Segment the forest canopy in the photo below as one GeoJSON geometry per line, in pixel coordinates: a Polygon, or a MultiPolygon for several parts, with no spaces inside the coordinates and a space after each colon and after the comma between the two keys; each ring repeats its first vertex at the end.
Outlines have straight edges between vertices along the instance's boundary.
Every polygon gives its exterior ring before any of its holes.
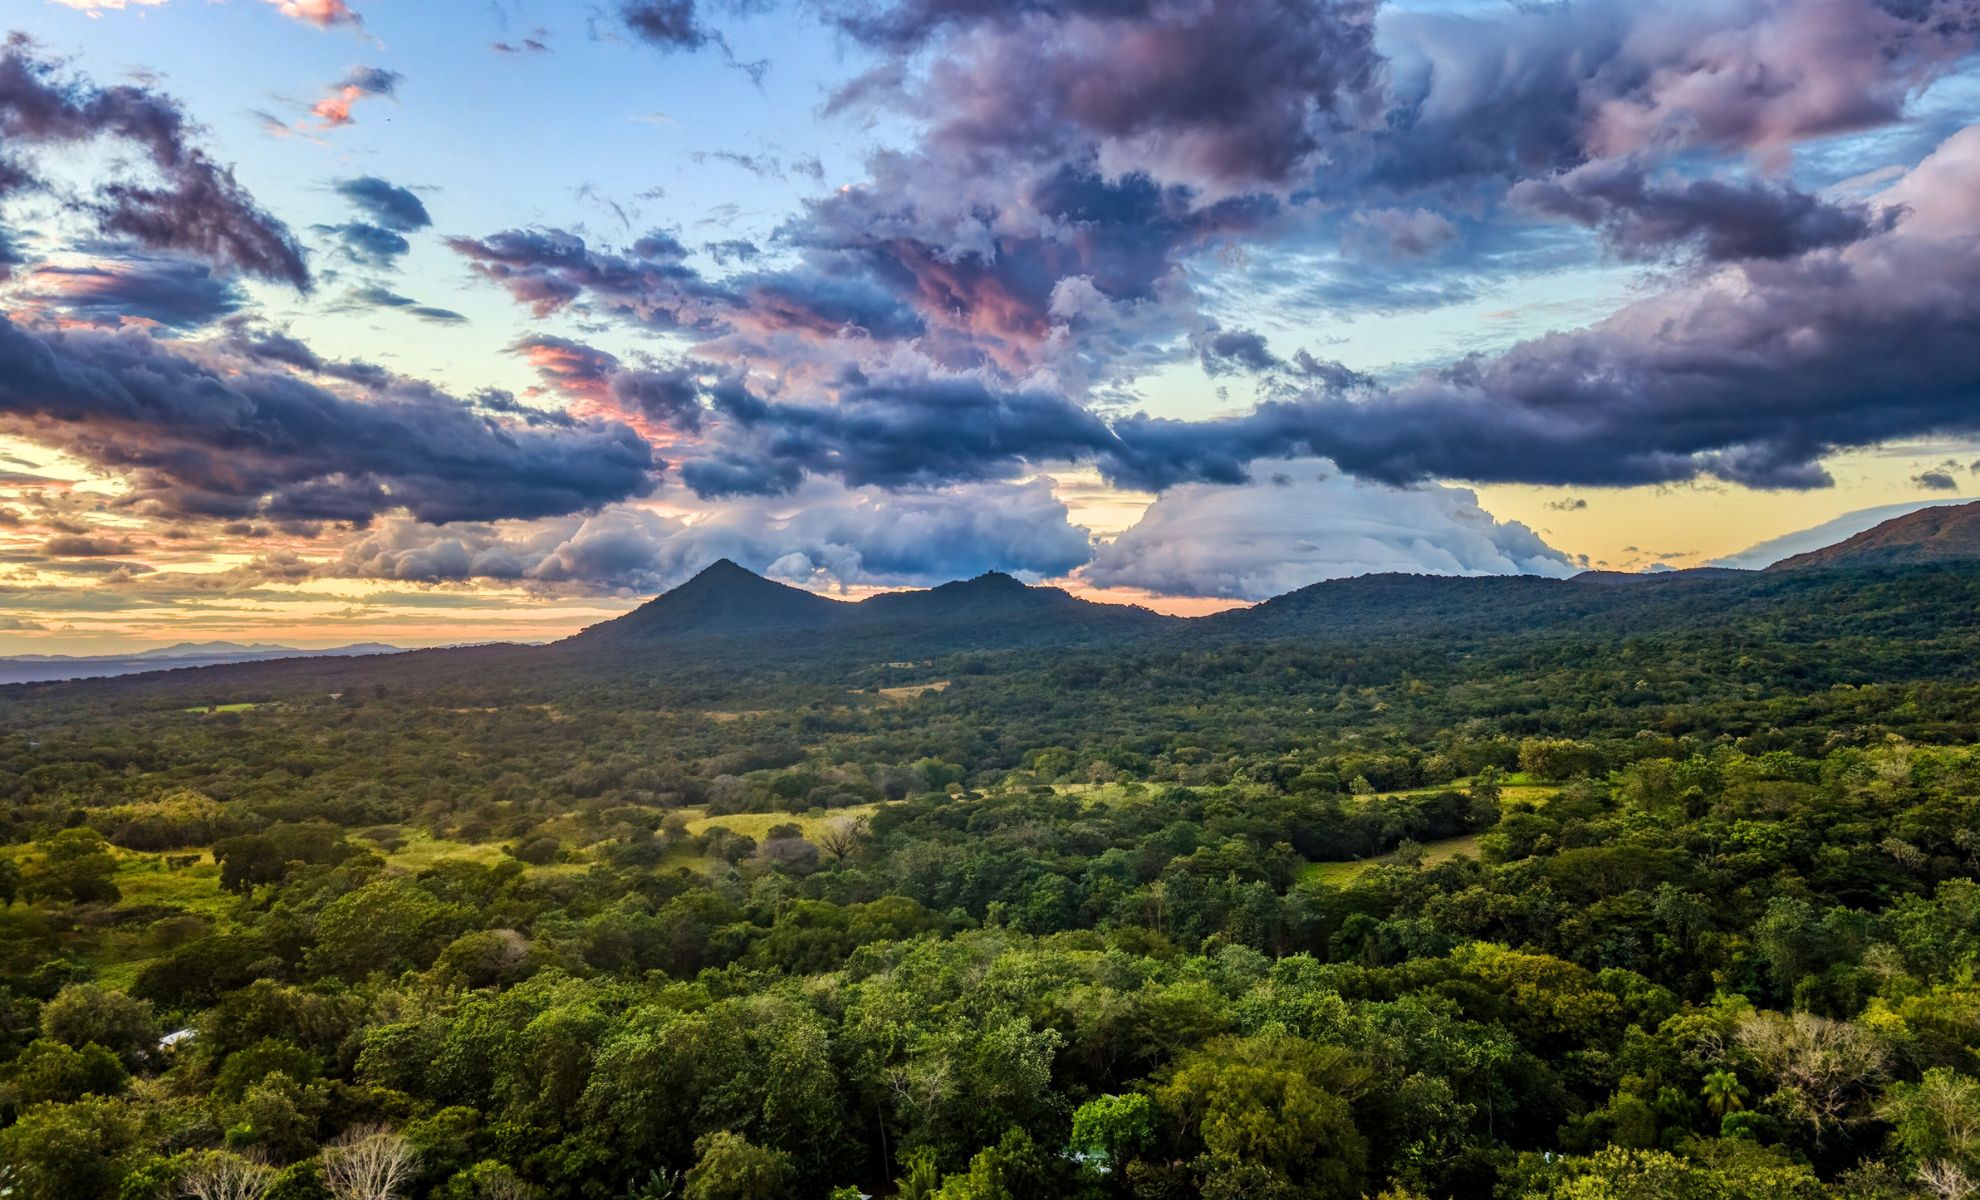
{"type": "Polygon", "coordinates": [[[740,643],[522,672],[376,664],[196,672],[0,693],[0,1171],[28,1200],[500,1198],[1007,1197],[1963,1197],[1980,1181],[1980,697],[1972,567],[1825,573],[1716,604],[1692,595],[1481,633],[1478,614],[1408,623],[1380,618],[1178,641],[1164,633],[1068,646],[927,647],[913,659],[848,645],[784,659],[740,643]]]}

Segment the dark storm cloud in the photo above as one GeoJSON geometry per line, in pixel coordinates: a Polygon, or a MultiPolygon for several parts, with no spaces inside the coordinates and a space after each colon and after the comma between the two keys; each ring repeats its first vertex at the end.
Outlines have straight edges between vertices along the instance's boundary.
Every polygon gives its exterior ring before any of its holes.
{"type": "MultiPolygon", "coordinates": [[[[1738,271],[1640,302],[1583,331],[1547,335],[1493,356],[1474,357],[1378,393],[1323,396],[1265,404],[1246,416],[1203,424],[1131,418],[1114,428],[1124,445],[1113,472],[1123,480],[1154,488],[1189,479],[1231,480],[1249,459],[1292,453],[1322,454],[1352,473],[1389,482],[1444,478],[1553,484],[1626,485],[1679,481],[1705,474],[1752,486],[1798,488],[1828,485],[1819,459],[1836,450],[1909,436],[1980,429],[1972,398],[1980,392],[1980,266],[1970,238],[1909,237],[1901,230],[1838,252],[1820,252],[1789,263],[1751,261],[1738,271]]],[[[1947,155],[1941,187],[1967,189],[1966,164],[1980,153],[1980,129],[1947,155]]]]}
{"type": "Polygon", "coordinates": [[[690,369],[680,366],[668,368],[623,369],[612,376],[608,383],[611,397],[623,410],[634,412],[682,431],[698,434],[702,426],[701,383],[690,369]]]}
{"type": "Polygon", "coordinates": [[[1068,17],[1073,16],[1134,18],[1148,15],[1156,6],[1155,0],[903,0],[897,3],[867,1],[841,5],[832,17],[836,24],[861,41],[903,54],[921,48],[938,33],[978,25],[1008,25],[1026,16],[1068,17]]]}
{"type": "Polygon", "coordinates": [[[916,108],[936,115],[932,136],[938,144],[961,150],[1021,151],[1030,158],[1043,146],[1076,153],[1088,144],[1132,167],[1162,167],[1177,177],[1244,187],[1290,183],[1332,129],[1358,125],[1372,114],[1380,60],[1375,51],[1373,0],[1218,0],[1200,5],[1129,3],[910,5],[855,14],[844,26],[857,36],[898,50],[952,33],[940,66],[912,86],[916,108]]]}
{"type": "Polygon", "coordinates": [[[761,257],[763,251],[754,243],[745,239],[725,239],[703,244],[703,251],[722,266],[732,261],[744,263],[751,262],[761,257]]]}
{"type": "Polygon", "coordinates": [[[622,0],[618,11],[627,28],[643,41],[664,50],[696,50],[708,44],[712,36],[700,21],[695,0],[622,0]]]}
{"type": "Polygon", "coordinates": [[[652,490],[654,465],[649,447],[624,425],[596,422],[565,430],[531,430],[496,421],[433,389],[412,386],[381,389],[355,399],[248,358],[208,361],[135,333],[39,332],[0,318],[0,429],[125,474],[132,487],[126,502],[159,515],[363,523],[400,508],[427,522],[537,517],[581,511],[652,490]]]}
{"type": "Polygon", "coordinates": [[[510,347],[525,358],[547,384],[567,395],[599,395],[610,379],[620,368],[619,359],[610,353],[574,340],[553,335],[529,335],[515,343],[510,347]]]}
{"type": "Polygon", "coordinates": [[[1641,168],[1629,163],[1602,163],[1579,169],[1550,180],[1526,180],[1512,188],[1511,201],[1526,210],[1600,230],[1605,241],[1625,257],[1648,258],[1693,245],[1707,261],[1791,258],[1819,248],[1847,244],[1890,227],[1898,214],[1889,211],[1876,218],[1863,206],[1835,204],[1788,187],[1761,182],[1732,183],[1711,179],[1653,183],[1641,168]]]}
{"type": "Polygon", "coordinates": [[[1013,478],[1035,461],[1088,459],[1106,451],[1113,440],[1102,420],[1048,387],[1002,389],[980,374],[924,374],[848,381],[831,404],[785,404],[762,400],[738,385],[714,388],[713,403],[726,425],[712,436],[706,453],[682,463],[681,478],[704,497],[788,492],[804,473],[836,477],[851,486],[931,486],[1013,478]]]}
{"type": "Polygon", "coordinates": [[[12,234],[4,225],[0,225],[0,282],[5,282],[13,278],[16,268],[26,264],[26,260],[12,234]]]}
{"type": "Polygon", "coordinates": [[[22,298],[57,308],[74,319],[99,324],[116,324],[127,318],[137,318],[184,330],[208,324],[238,309],[243,301],[239,289],[201,262],[177,257],[134,255],[103,259],[85,266],[42,265],[23,280],[22,298]]]}
{"type": "Polygon", "coordinates": [[[335,239],[341,252],[354,262],[364,266],[389,267],[411,249],[409,241],[397,232],[364,222],[350,222],[339,225],[321,225],[314,227],[318,232],[335,239]]]}
{"type": "Polygon", "coordinates": [[[1283,361],[1273,354],[1262,336],[1249,330],[1219,330],[1195,338],[1196,349],[1206,373],[1213,375],[1225,374],[1237,370],[1261,373],[1284,367],[1283,361]]]}
{"type": "Polygon", "coordinates": [[[592,309],[658,330],[711,329],[722,309],[733,306],[734,296],[709,282],[685,262],[688,250],[670,235],[655,231],[636,241],[625,254],[591,249],[581,237],[561,230],[517,229],[478,239],[455,236],[446,244],[468,259],[474,272],[504,287],[515,300],[543,316],[583,301],[592,309]]]}
{"type": "Polygon", "coordinates": [[[42,553],[52,556],[70,558],[105,558],[131,554],[135,547],[126,539],[86,535],[61,535],[48,540],[42,547],[42,553]]]}
{"type": "Polygon", "coordinates": [[[407,380],[382,367],[365,362],[325,360],[304,342],[283,332],[256,328],[245,322],[237,322],[223,344],[229,352],[263,366],[290,368],[339,380],[371,389],[418,387],[414,381],[407,380]]]}
{"type": "Polygon", "coordinates": [[[1387,107],[1381,129],[1342,145],[1317,186],[1345,190],[1371,185],[1403,191],[1466,180],[1543,176],[1596,159],[1697,149],[1778,156],[1798,141],[1880,126],[1899,119],[1909,97],[1973,52],[1980,18],[1970,0],[1747,0],[1649,5],[1607,2],[1527,6],[1501,13],[1399,12],[1385,20],[1387,107]]]}
{"type": "MultiPolygon", "coordinates": [[[[81,207],[105,230],[152,248],[197,254],[219,265],[308,290],[311,279],[300,248],[285,225],[259,208],[230,172],[191,143],[189,122],[175,101],[143,87],[125,84],[102,89],[82,79],[61,79],[54,64],[36,56],[33,44],[15,34],[0,52],[0,143],[9,151],[47,146],[72,146],[108,137],[143,147],[160,183],[121,179],[103,182],[81,207]]],[[[21,182],[33,178],[19,159],[9,159],[8,177],[21,182]]]]}
{"type": "Polygon", "coordinates": [[[398,232],[412,232],[432,226],[432,219],[422,200],[412,191],[375,176],[362,176],[337,182],[335,190],[377,225],[398,232]]]}
{"type": "Polygon", "coordinates": [[[549,335],[530,335],[511,347],[526,358],[548,385],[566,397],[587,400],[629,418],[646,418],[680,431],[699,432],[703,417],[701,375],[693,365],[627,367],[616,355],[570,339],[549,335]]]}
{"type": "Polygon", "coordinates": [[[427,305],[379,286],[372,285],[357,288],[350,293],[348,303],[354,306],[393,309],[431,321],[445,323],[464,322],[467,318],[453,310],[427,305]]]}
{"type": "MultiPolygon", "coordinates": [[[[1973,51],[1973,0],[1801,0],[1530,6],[1491,15],[1407,12],[1388,19],[1378,56],[1370,5],[1259,0],[915,3],[864,6],[841,20],[857,38],[908,57],[853,89],[898,105],[924,132],[919,146],[874,155],[867,183],[819,196],[775,233],[783,268],[704,276],[668,234],[614,250],[561,230],[514,230],[448,244],[539,316],[566,311],[685,336],[734,373],[695,371],[702,439],[679,449],[681,478],[704,496],[789,493],[813,475],[890,488],[1002,479],[1060,460],[1094,461],[1110,479],[1143,487],[1247,480],[1254,460],[1311,454],[1388,483],[1435,477],[1590,485],[1665,482],[1709,475],[1762,487],[1821,486],[1820,457],[1838,447],[1980,424],[1968,411],[1980,381],[1974,252],[1906,198],[1874,210],[1808,196],[1778,184],[1683,178],[1717,154],[1776,166],[1797,142],[1892,122],[1909,97],[1973,51]],[[1529,224],[1531,243],[1478,245],[1509,194],[1525,207],[1592,227],[1632,257],[1688,250],[1723,267],[1589,327],[1474,357],[1387,387],[1304,353],[1281,359],[1254,332],[1216,329],[1198,303],[1196,270],[1214,251],[1268,244],[1244,282],[1302,274],[1318,236],[1337,233],[1342,253],[1293,306],[1395,310],[1472,296],[1486,254],[1589,252],[1579,233],[1529,224]],[[1272,400],[1245,415],[1217,421],[1103,420],[1085,405],[1144,364],[1195,350],[1209,370],[1257,373],[1272,400]]],[[[628,372],[616,359],[589,394],[628,409],[609,389],[628,372]]],[[[705,31],[691,8],[672,6],[659,28],[705,31]]]]}
{"type": "Polygon", "coordinates": [[[1774,153],[1800,140],[1879,126],[1899,118],[1907,98],[1972,52],[1980,20],[1969,0],[1746,0],[1644,5],[1622,0],[1521,7],[1509,12],[1398,12],[1384,16],[1378,53],[1373,3],[1216,0],[1187,4],[1142,0],[907,1],[856,6],[836,18],[851,35],[898,57],[841,90],[837,109],[889,102],[928,122],[933,143],[956,150],[1013,154],[1032,161],[1096,153],[1114,169],[1144,169],[1164,180],[1228,189],[1306,184],[1345,197],[1371,184],[1403,192],[1460,181],[1544,175],[1605,157],[1696,148],[1774,153]]]}
{"type": "Polygon", "coordinates": [[[711,337],[733,330],[739,321],[757,330],[794,330],[829,337],[848,329],[883,338],[913,337],[923,330],[913,308],[869,275],[858,270],[802,269],[711,281],[686,262],[688,250],[668,233],[650,233],[623,252],[592,248],[578,235],[557,229],[508,230],[485,238],[450,238],[447,244],[470,261],[471,270],[504,287],[514,299],[541,316],[572,307],[623,319],[653,330],[711,337]]]}
{"type": "Polygon", "coordinates": [[[1913,476],[1911,481],[1916,485],[1927,490],[1940,491],[1958,491],[1959,486],[1956,480],[1948,473],[1938,470],[1932,470],[1913,476]]]}
{"type": "Polygon", "coordinates": [[[804,251],[815,272],[845,293],[856,279],[884,289],[902,310],[886,324],[864,325],[876,336],[919,336],[921,326],[935,331],[923,348],[951,367],[973,367],[987,359],[1010,370],[1028,367],[1036,349],[1066,317],[1053,309],[1061,284],[1077,278],[1111,305],[1155,303],[1166,287],[1177,284],[1183,258],[1220,240],[1256,232],[1280,214],[1280,204],[1268,196],[1245,196],[1202,205],[1188,188],[1162,186],[1143,173],[1108,178],[1091,163],[1067,163],[1025,181],[1006,199],[981,198],[959,212],[954,190],[938,186],[931,163],[897,155],[877,162],[875,182],[815,201],[779,235],[804,251]]]}
{"type": "Polygon", "coordinates": [[[1296,455],[1323,456],[1356,476],[1398,484],[1438,478],[1568,485],[1641,486],[1710,476],[1760,488],[1809,488],[1830,483],[1819,462],[1833,451],[1905,437],[1980,431],[1980,338],[1980,262],[1971,233],[1980,211],[1980,126],[1958,135],[1878,199],[1897,224],[1846,246],[1813,250],[1788,260],[1749,259],[1635,303],[1588,329],[1551,334],[1387,386],[1303,354],[1282,365],[1242,330],[1222,340],[1222,357],[1306,381],[1308,390],[1225,420],[1184,421],[1132,416],[1107,424],[1049,384],[1013,383],[997,371],[843,374],[829,385],[830,402],[766,399],[738,386],[714,389],[715,425],[681,477],[703,495],[785,491],[809,474],[886,487],[1003,478],[1054,460],[1089,460],[1117,482],[1156,490],[1188,482],[1243,483],[1257,461],[1296,455]]]}

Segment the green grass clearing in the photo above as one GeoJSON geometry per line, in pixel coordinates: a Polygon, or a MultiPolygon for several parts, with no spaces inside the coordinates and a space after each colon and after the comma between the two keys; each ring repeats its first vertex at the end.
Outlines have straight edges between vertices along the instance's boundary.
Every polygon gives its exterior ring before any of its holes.
{"type": "Polygon", "coordinates": [[[188,707],[180,711],[191,713],[206,714],[211,713],[227,713],[247,711],[258,707],[261,702],[235,702],[223,704],[188,707]]]}
{"type": "Polygon", "coordinates": [[[158,906],[175,908],[218,921],[230,914],[238,898],[221,889],[220,868],[208,851],[196,850],[140,853],[112,848],[119,862],[113,881],[122,894],[121,904],[127,906],[158,906]],[[166,858],[199,855],[199,863],[176,869],[166,865],[166,858]]]}
{"type": "Polygon", "coordinates": [[[805,838],[810,839],[836,821],[870,816],[880,808],[877,803],[826,810],[823,814],[797,815],[786,813],[739,813],[712,817],[694,808],[682,809],[683,814],[694,813],[686,827],[690,834],[699,835],[716,826],[759,840],[765,839],[771,827],[782,824],[797,824],[805,838]]]}
{"type": "MultiPolygon", "coordinates": [[[[1394,851],[1358,861],[1308,863],[1300,872],[1300,882],[1308,884],[1324,883],[1333,886],[1343,886],[1375,866],[1396,864],[1399,860],[1394,851]]],[[[1473,833],[1422,843],[1422,866],[1435,866],[1461,856],[1478,857],[1480,834],[1473,833]]]]}

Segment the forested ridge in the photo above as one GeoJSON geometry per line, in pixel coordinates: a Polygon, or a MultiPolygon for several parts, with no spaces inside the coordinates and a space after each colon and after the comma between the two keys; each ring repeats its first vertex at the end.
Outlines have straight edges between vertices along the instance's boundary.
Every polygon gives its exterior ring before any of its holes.
{"type": "Polygon", "coordinates": [[[1966,1197],[1980,1179],[1980,566],[1952,563],[1618,583],[1380,578],[1323,584],[1233,616],[1183,624],[1070,610],[1072,625],[983,614],[1037,599],[978,587],[952,624],[875,624],[837,639],[663,638],[272,664],[0,690],[0,1184],[21,1198],[427,1198],[1104,1197],[1966,1197]]]}

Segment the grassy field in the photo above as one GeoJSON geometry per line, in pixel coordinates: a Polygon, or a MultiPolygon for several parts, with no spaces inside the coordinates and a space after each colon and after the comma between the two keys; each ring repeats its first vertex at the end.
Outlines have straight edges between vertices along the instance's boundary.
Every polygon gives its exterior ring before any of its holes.
{"type": "MultiPolygon", "coordinates": [[[[1308,863],[1301,871],[1301,882],[1341,886],[1374,866],[1393,864],[1399,860],[1392,852],[1360,860],[1308,863]]],[[[1543,804],[1560,790],[1555,785],[1535,783],[1524,772],[1502,776],[1500,802],[1502,812],[1519,803],[1543,804]]],[[[1468,834],[1423,843],[1422,866],[1434,866],[1460,856],[1478,857],[1479,834],[1468,834]]],[[[1427,795],[1468,786],[1468,780],[1451,784],[1381,794],[1387,798],[1427,795]]]]}
{"type": "Polygon", "coordinates": [[[1110,782],[1106,783],[1066,783],[1053,785],[1055,791],[1063,795],[1076,796],[1087,802],[1096,804],[1115,805],[1144,801],[1158,794],[1164,785],[1138,785],[1110,782]]]}
{"type": "Polygon", "coordinates": [[[877,694],[884,698],[900,702],[908,701],[929,693],[941,693],[949,688],[951,680],[936,680],[928,683],[877,688],[877,694]]]}
{"type": "Polygon", "coordinates": [[[239,712],[251,710],[259,706],[259,702],[237,702],[225,704],[189,707],[180,711],[201,714],[239,712]]]}
{"type": "Polygon", "coordinates": [[[698,835],[717,825],[739,834],[762,840],[773,826],[788,823],[798,825],[804,837],[811,839],[835,821],[873,815],[879,808],[878,803],[833,809],[815,815],[794,815],[786,813],[741,813],[710,817],[696,808],[682,809],[682,813],[696,813],[687,824],[688,833],[698,835]]]}
{"type": "MultiPolygon", "coordinates": [[[[459,842],[436,838],[420,833],[408,831],[403,846],[388,853],[376,850],[390,866],[416,873],[444,861],[465,859],[484,865],[493,865],[504,857],[502,845],[490,842],[459,842]]],[[[359,838],[358,844],[370,846],[366,840],[359,838]]]]}
{"type": "Polygon", "coordinates": [[[119,863],[114,882],[122,894],[122,904],[129,906],[159,906],[175,908],[214,920],[223,919],[232,909],[238,898],[220,889],[220,867],[206,851],[170,852],[171,857],[197,853],[201,859],[196,865],[175,869],[164,864],[168,854],[131,852],[119,849],[115,851],[119,863]]]}
{"type": "MultiPolygon", "coordinates": [[[[1301,869],[1300,882],[1310,884],[1323,883],[1333,886],[1342,886],[1375,866],[1395,864],[1398,860],[1397,854],[1391,853],[1356,861],[1310,863],[1301,869]]],[[[1422,865],[1428,868],[1461,856],[1477,857],[1480,834],[1468,834],[1422,843],[1422,865]]]]}

